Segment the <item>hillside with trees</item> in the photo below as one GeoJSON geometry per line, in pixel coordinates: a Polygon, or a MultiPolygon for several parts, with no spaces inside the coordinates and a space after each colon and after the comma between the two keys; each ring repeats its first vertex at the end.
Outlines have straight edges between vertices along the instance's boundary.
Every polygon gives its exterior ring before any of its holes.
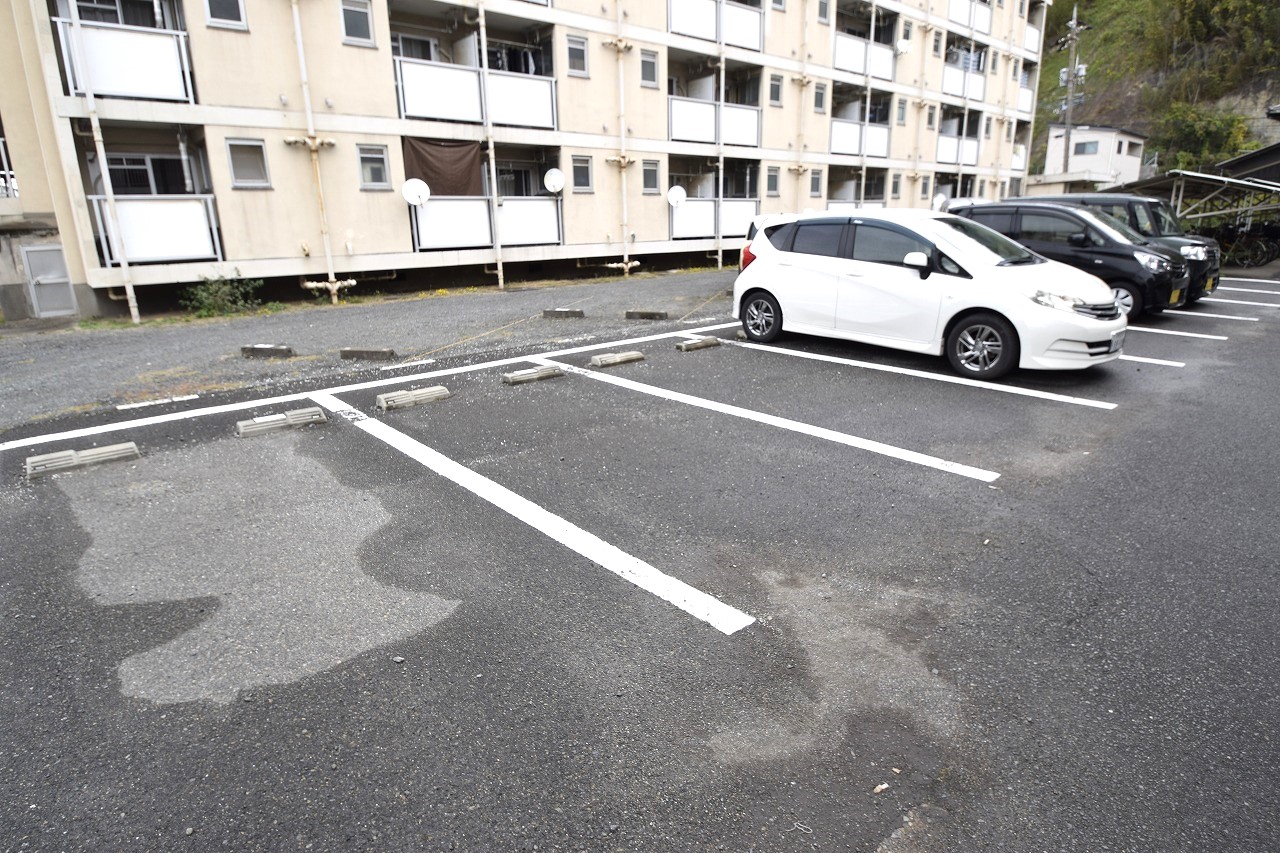
{"type": "MultiPolygon", "coordinates": [[[[1077,63],[1088,66],[1083,86],[1078,86],[1072,124],[1108,125],[1148,135],[1147,151],[1157,157],[1156,170],[1183,169],[1214,172],[1216,162],[1280,140],[1280,121],[1266,118],[1266,106],[1280,102],[1280,0],[1086,0],[1078,3],[1078,21],[1088,28],[1080,32],[1077,63]]],[[[1049,123],[1061,122],[1066,90],[1059,85],[1059,73],[1068,64],[1067,52],[1053,47],[1068,31],[1074,4],[1060,0],[1049,9],[1039,93],[1036,151],[1031,169],[1041,172],[1049,123]]]]}

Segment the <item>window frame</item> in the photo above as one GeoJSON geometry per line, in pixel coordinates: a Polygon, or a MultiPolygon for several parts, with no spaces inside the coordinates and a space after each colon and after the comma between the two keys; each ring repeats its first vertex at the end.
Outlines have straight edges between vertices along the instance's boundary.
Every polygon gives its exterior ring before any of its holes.
{"type": "Polygon", "coordinates": [[[783,101],[784,75],[778,74],[771,74],[769,80],[769,105],[772,107],[783,107],[783,101]],[[777,97],[774,97],[775,85],[776,83],[777,97]]]}
{"type": "Polygon", "coordinates": [[[815,83],[814,94],[814,113],[827,114],[827,83],[815,83]]]}
{"type": "Polygon", "coordinates": [[[227,137],[225,141],[232,189],[253,190],[273,190],[270,174],[265,139],[234,137],[227,137]],[[237,146],[255,148],[261,153],[264,178],[260,181],[237,178],[232,149],[237,146]]]}
{"type": "Polygon", "coordinates": [[[360,191],[389,191],[393,189],[390,172],[389,146],[380,144],[367,144],[361,143],[356,145],[360,176],[360,191]],[[364,164],[367,157],[379,156],[385,178],[382,182],[366,181],[364,164]]]}
{"type": "Polygon", "coordinates": [[[239,10],[239,20],[214,17],[211,0],[205,0],[206,26],[216,28],[243,31],[248,31],[247,15],[244,0],[234,0],[239,10]]]}
{"type": "Polygon", "coordinates": [[[809,198],[823,198],[824,190],[823,184],[824,174],[824,169],[811,169],[809,175],[809,198]]]}
{"type": "Polygon", "coordinates": [[[661,195],[661,165],[659,160],[642,160],[642,194],[647,195],[661,195]],[[651,173],[653,177],[653,186],[650,188],[648,180],[651,173]]]}
{"type": "Polygon", "coordinates": [[[571,168],[570,173],[573,193],[594,194],[593,163],[594,158],[590,155],[571,155],[571,168]],[[586,185],[578,183],[578,166],[586,166],[586,185]]]}
{"type": "Polygon", "coordinates": [[[590,78],[589,57],[589,39],[586,35],[572,34],[566,34],[567,61],[566,66],[568,76],[583,78],[590,78]],[[580,49],[582,58],[582,69],[574,68],[574,49],[580,49]]]}
{"type": "Polygon", "coordinates": [[[657,51],[653,50],[640,50],[640,86],[647,88],[659,89],[659,55],[657,51]],[[645,67],[651,63],[653,74],[653,80],[646,80],[645,75],[645,67]]]}
{"type": "Polygon", "coordinates": [[[376,44],[374,32],[373,9],[372,0],[339,0],[343,37],[342,44],[352,46],[374,48],[376,44]],[[357,12],[363,11],[367,21],[369,33],[368,37],[352,36],[348,29],[347,15],[348,11],[357,12]]]}
{"type": "Polygon", "coordinates": [[[901,181],[902,175],[898,172],[892,172],[890,180],[890,199],[901,199],[901,181]]]}
{"type": "Polygon", "coordinates": [[[817,5],[817,19],[820,24],[830,24],[830,0],[818,0],[817,5]]]}

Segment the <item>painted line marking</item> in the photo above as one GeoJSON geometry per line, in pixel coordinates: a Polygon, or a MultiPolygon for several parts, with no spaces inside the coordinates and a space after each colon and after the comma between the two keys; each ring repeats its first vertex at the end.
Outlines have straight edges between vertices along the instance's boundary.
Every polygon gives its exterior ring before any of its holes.
{"type": "Polygon", "coordinates": [[[957,463],[909,450],[785,418],[766,414],[625,379],[614,375],[601,373],[543,358],[531,359],[540,364],[559,367],[570,373],[664,399],[776,427],[872,452],[885,456],[990,483],[1000,477],[998,473],[957,463]]]}
{"type": "MultiPolygon", "coordinates": [[[[313,392],[304,392],[178,412],[14,440],[0,444],[0,452],[42,444],[121,431],[175,421],[215,415],[306,399],[313,392]]],[[[316,392],[333,394],[353,392],[484,370],[496,367],[530,362],[531,356],[518,356],[510,358],[452,368],[322,389],[316,392]]],[[[650,335],[543,353],[546,357],[557,357],[612,347],[629,345],[679,337],[691,332],[710,332],[741,325],[735,321],[696,329],[650,335]]]]}
{"type": "Polygon", "coordinates": [[[1218,303],[1234,305],[1241,305],[1261,307],[1280,308],[1280,303],[1271,303],[1251,301],[1237,300],[1231,299],[1231,300],[1206,297],[1202,297],[1201,302],[1210,303],[1218,303]]]}
{"type": "Polygon", "coordinates": [[[1164,313],[1169,314],[1176,314],[1182,316],[1198,317],[1227,320],[1246,321],[1258,322],[1260,318],[1254,317],[1246,317],[1209,313],[1172,309],[1166,309],[1164,313]]]}
{"type": "Polygon", "coordinates": [[[1276,290],[1262,290],[1223,286],[1216,289],[1214,292],[1220,291],[1224,291],[1270,295],[1280,295],[1276,290]]]}
{"type": "Polygon", "coordinates": [[[1131,331],[1142,332],[1166,335],[1215,340],[1228,340],[1229,338],[1225,336],[1214,335],[1148,328],[1129,325],[1127,330],[1131,331]]]}
{"type": "Polygon", "coordinates": [[[484,476],[460,464],[383,422],[368,416],[329,394],[318,392],[309,395],[313,401],[419,463],[621,578],[675,606],[730,636],[755,622],[753,617],[661,571],[484,476]]]}
{"type": "Polygon", "coordinates": [[[129,410],[159,405],[176,402],[184,402],[199,399],[199,394],[191,394],[193,395],[178,396],[128,404],[121,404],[116,406],[116,410],[129,410]]]}
{"type": "Polygon", "coordinates": [[[907,368],[883,365],[824,355],[814,354],[738,341],[725,341],[731,345],[754,350],[890,373],[911,376],[946,383],[1078,405],[1109,410],[1117,408],[1117,404],[1035,390],[997,384],[964,377],[938,374],[907,368]]]}
{"type": "Polygon", "coordinates": [[[436,363],[437,359],[429,358],[395,364],[378,368],[382,371],[387,371],[431,364],[436,363]]]}
{"type": "Polygon", "coordinates": [[[1280,285],[1280,280],[1255,279],[1251,278],[1233,277],[1227,277],[1221,277],[1221,281],[1231,281],[1254,284],[1273,284],[1280,285]]]}
{"type": "Polygon", "coordinates": [[[1181,368],[1187,365],[1183,362],[1173,361],[1146,357],[1142,357],[1126,355],[1121,355],[1120,360],[1156,365],[1181,368]]]}

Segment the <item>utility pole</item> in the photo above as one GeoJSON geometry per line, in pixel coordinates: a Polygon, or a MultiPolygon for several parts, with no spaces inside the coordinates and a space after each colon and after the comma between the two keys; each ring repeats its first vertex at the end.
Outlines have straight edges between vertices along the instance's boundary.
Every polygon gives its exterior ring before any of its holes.
{"type": "Polygon", "coordinates": [[[1069,170],[1069,158],[1071,151],[1071,132],[1073,103],[1075,95],[1075,84],[1077,77],[1077,47],[1080,32],[1088,27],[1079,23],[1077,16],[1078,6],[1073,5],[1073,14],[1068,26],[1068,34],[1057,41],[1060,48],[1065,46],[1069,53],[1066,75],[1066,84],[1067,90],[1064,114],[1064,140],[1062,174],[1067,174],[1069,170]]]}

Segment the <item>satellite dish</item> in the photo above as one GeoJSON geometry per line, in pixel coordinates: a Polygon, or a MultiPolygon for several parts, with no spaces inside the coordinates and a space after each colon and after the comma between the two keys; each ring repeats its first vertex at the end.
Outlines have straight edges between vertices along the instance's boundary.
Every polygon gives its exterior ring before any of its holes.
{"type": "Polygon", "coordinates": [[[551,168],[545,173],[543,181],[544,186],[548,192],[555,194],[560,192],[565,187],[565,177],[563,172],[557,168],[551,168]]]}
{"type": "Polygon", "coordinates": [[[687,194],[684,188],[678,185],[674,185],[668,190],[666,195],[668,202],[672,207],[677,208],[685,202],[687,194]]]}
{"type": "Polygon", "coordinates": [[[401,195],[408,204],[415,206],[420,206],[424,204],[429,200],[431,193],[429,187],[425,181],[417,178],[410,178],[403,185],[401,191],[401,195]]]}
{"type": "Polygon", "coordinates": [[[895,46],[895,50],[898,55],[904,55],[910,52],[911,42],[907,39],[899,39],[895,46]]]}

